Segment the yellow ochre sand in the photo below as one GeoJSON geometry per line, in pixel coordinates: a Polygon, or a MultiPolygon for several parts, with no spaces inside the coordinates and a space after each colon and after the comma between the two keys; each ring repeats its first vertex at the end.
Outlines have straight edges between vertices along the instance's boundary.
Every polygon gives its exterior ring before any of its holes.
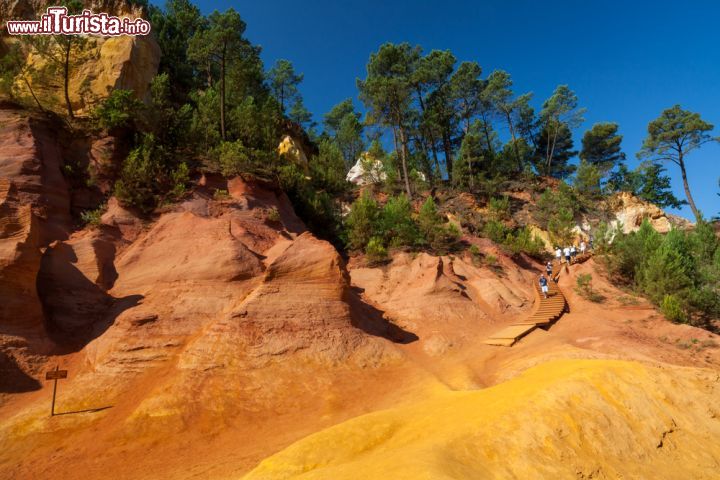
{"type": "Polygon", "coordinates": [[[720,477],[720,376],[711,370],[646,365],[635,362],[607,360],[559,360],[542,364],[503,384],[477,391],[440,391],[413,404],[361,416],[311,435],[261,462],[245,479],[434,479],[539,478],[708,479],[720,477]]]}

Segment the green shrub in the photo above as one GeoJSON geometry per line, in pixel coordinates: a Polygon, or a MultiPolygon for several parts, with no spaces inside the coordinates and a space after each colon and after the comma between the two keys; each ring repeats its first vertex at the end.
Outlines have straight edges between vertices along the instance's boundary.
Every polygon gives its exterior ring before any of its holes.
{"type": "Polygon", "coordinates": [[[171,184],[171,188],[170,195],[173,199],[177,199],[181,197],[186,193],[190,175],[189,168],[185,162],[180,163],[176,169],[172,171],[170,176],[171,184]]]}
{"type": "Polygon", "coordinates": [[[133,206],[144,212],[152,210],[157,204],[158,196],[163,190],[167,159],[167,155],[163,148],[156,143],[153,135],[145,135],[140,145],[132,150],[123,163],[119,179],[115,185],[115,194],[123,204],[133,206]]]}
{"type": "Polygon", "coordinates": [[[438,212],[434,201],[432,197],[428,197],[421,207],[418,216],[418,227],[425,243],[434,249],[443,251],[452,247],[458,240],[461,234],[457,227],[453,224],[445,225],[442,217],[438,212]]]}
{"type": "Polygon", "coordinates": [[[365,252],[367,256],[368,261],[374,264],[379,263],[387,259],[387,250],[383,244],[382,238],[378,237],[372,237],[368,242],[365,248],[365,252]]]}
{"type": "Polygon", "coordinates": [[[376,201],[368,191],[365,191],[353,204],[346,220],[347,237],[350,248],[356,250],[362,249],[367,245],[371,238],[377,234],[380,215],[380,209],[376,201]]]}
{"type": "Polygon", "coordinates": [[[383,235],[386,244],[392,247],[407,246],[414,246],[419,240],[420,233],[417,226],[412,217],[412,207],[409,200],[406,195],[402,194],[398,196],[389,198],[387,202],[383,208],[379,218],[379,233],[383,235]]]}
{"type": "Polygon", "coordinates": [[[101,222],[101,218],[104,213],[106,209],[106,205],[104,204],[93,210],[87,210],[80,213],[82,223],[87,226],[94,228],[100,226],[101,222]]]}
{"type": "Polygon", "coordinates": [[[276,223],[281,221],[281,217],[279,212],[277,208],[275,207],[271,207],[273,208],[268,209],[266,215],[267,220],[271,222],[276,222],[276,223]]]}
{"type": "Polygon", "coordinates": [[[509,197],[505,196],[501,198],[491,198],[488,204],[489,214],[490,212],[490,218],[497,221],[507,221],[510,217],[510,204],[509,197]]]}
{"type": "Polygon", "coordinates": [[[212,154],[215,163],[222,174],[226,176],[234,176],[243,173],[250,173],[260,175],[270,175],[276,157],[275,153],[263,151],[247,147],[239,140],[231,142],[222,142],[213,150],[212,154]]]}
{"type": "Polygon", "coordinates": [[[319,145],[319,153],[310,160],[311,175],[315,183],[322,188],[333,193],[340,193],[345,191],[349,185],[345,178],[346,174],[345,169],[345,165],[342,152],[335,141],[328,139],[323,139],[319,145]]]}
{"type": "Polygon", "coordinates": [[[660,306],[663,313],[668,320],[677,323],[687,323],[687,316],[683,308],[679,299],[673,295],[665,295],[663,298],[660,306]]]}
{"type": "Polygon", "coordinates": [[[594,291],[592,284],[592,274],[579,274],[576,279],[576,291],[583,297],[595,303],[599,303],[605,300],[605,297],[598,293],[594,291]]]}
{"type": "Polygon", "coordinates": [[[468,251],[474,264],[480,263],[482,259],[483,255],[478,246],[473,244],[473,246],[472,244],[468,250],[468,251]]]}
{"type": "Polygon", "coordinates": [[[216,189],[212,197],[216,200],[226,200],[231,198],[231,197],[228,191],[224,189],[216,189]]]}
{"type": "Polygon", "coordinates": [[[340,210],[338,202],[326,191],[318,189],[313,183],[295,163],[281,166],[278,170],[278,179],[280,186],[286,193],[294,206],[296,214],[303,220],[310,230],[318,236],[340,246],[340,210]]]}
{"type": "Polygon", "coordinates": [[[509,231],[502,222],[495,220],[490,220],[483,226],[483,235],[487,238],[498,244],[504,244],[509,231]]]}
{"type": "Polygon", "coordinates": [[[661,308],[669,319],[691,323],[706,328],[712,328],[712,321],[720,317],[720,263],[719,258],[720,241],[701,220],[694,230],[687,232],[675,229],[664,236],[658,234],[646,220],[637,232],[626,234],[618,233],[603,256],[609,271],[617,280],[633,286],[661,308]]]}
{"type": "Polygon", "coordinates": [[[514,254],[524,253],[536,257],[540,256],[544,250],[544,242],[537,236],[532,234],[531,230],[525,226],[515,230],[514,232],[509,232],[506,236],[504,243],[511,251],[514,254]]]}
{"type": "Polygon", "coordinates": [[[115,128],[128,127],[132,126],[135,120],[140,113],[143,107],[143,103],[136,99],[134,90],[115,89],[110,94],[100,105],[93,110],[92,117],[95,123],[101,128],[109,130],[115,128]]]}

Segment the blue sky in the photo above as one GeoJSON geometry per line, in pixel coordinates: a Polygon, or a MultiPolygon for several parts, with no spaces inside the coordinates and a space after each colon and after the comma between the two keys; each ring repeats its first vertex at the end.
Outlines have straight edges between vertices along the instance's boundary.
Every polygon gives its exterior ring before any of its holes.
{"type": "MultiPolygon", "coordinates": [[[[560,84],[569,84],[587,111],[584,125],[574,133],[578,149],[583,131],[599,121],[617,121],[624,136],[623,147],[632,166],[649,124],[664,109],[676,104],[700,113],[705,120],[718,126],[713,134],[720,137],[720,2],[708,0],[666,1],[573,1],[533,0],[511,1],[450,1],[402,0],[350,2],[336,1],[267,1],[194,0],[204,13],[234,7],[248,24],[247,38],[263,47],[263,58],[267,67],[282,57],[289,60],[306,76],[301,88],[307,106],[318,118],[340,100],[351,97],[357,102],[356,77],[364,78],[367,57],[385,41],[419,43],[425,50],[450,49],[459,60],[476,60],[483,68],[483,76],[495,69],[506,69],[514,79],[516,92],[534,91],[536,107],[560,84]]],[[[718,179],[720,175],[720,145],[711,144],[692,154],[687,160],[690,185],[698,207],[710,216],[720,212],[718,179]]],[[[669,164],[677,197],[684,198],[678,168],[669,164]]],[[[680,214],[692,216],[686,206],[680,214]]]]}

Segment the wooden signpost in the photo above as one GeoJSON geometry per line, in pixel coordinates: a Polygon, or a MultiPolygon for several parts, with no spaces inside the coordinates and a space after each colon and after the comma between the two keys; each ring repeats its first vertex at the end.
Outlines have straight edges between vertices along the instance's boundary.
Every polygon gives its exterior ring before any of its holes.
{"type": "Polygon", "coordinates": [[[51,416],[55,415],[54,411],[56,396],[57,387],[57,383],[58,379],[66,379],[68,374],[68,370],[59,370],[59,366],[56,366],[56,369],[52,371],[46,372],[46,380],[54,380],[53,392],[52,401],[51,412],[51,416]]]}

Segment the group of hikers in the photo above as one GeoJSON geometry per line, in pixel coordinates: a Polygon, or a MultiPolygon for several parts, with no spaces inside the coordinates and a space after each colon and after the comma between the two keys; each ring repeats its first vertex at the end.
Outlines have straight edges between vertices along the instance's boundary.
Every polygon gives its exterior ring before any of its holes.
{"type": "Polygon", "coordinates": [[[558,263],[563,263],[563,259],[566,264],[568,265],[572,264],[576,257],[578,253],[583,254],[587,251],[587,245],[585,241],[581,240],[578,247],[574,244],[570,246],[566,246],[565,248],[556,247],[555,252],[555,257],[558,263]]]}
{"type": "MultiPolygon", "coordinates": [[[[578,247],[574,242],[571,246],[567,246],[563,248],[557,247],[555,249],[555,257],[560,266],[564,263],[568,266],[574,262],[578,254],[582,255],[586,253],[588,246],[592,249],[592,238],[590,238],[589,245],[583,240],[580,241],[578,247]]],[[[539,283],[542,292],[545,298],[547,298],[549,289],[548,282],[548,278],[553,278],[553,266],[551,261],[547,261],[546,268],[547,277],[543,274],[540,275],[539,283]]]]}

